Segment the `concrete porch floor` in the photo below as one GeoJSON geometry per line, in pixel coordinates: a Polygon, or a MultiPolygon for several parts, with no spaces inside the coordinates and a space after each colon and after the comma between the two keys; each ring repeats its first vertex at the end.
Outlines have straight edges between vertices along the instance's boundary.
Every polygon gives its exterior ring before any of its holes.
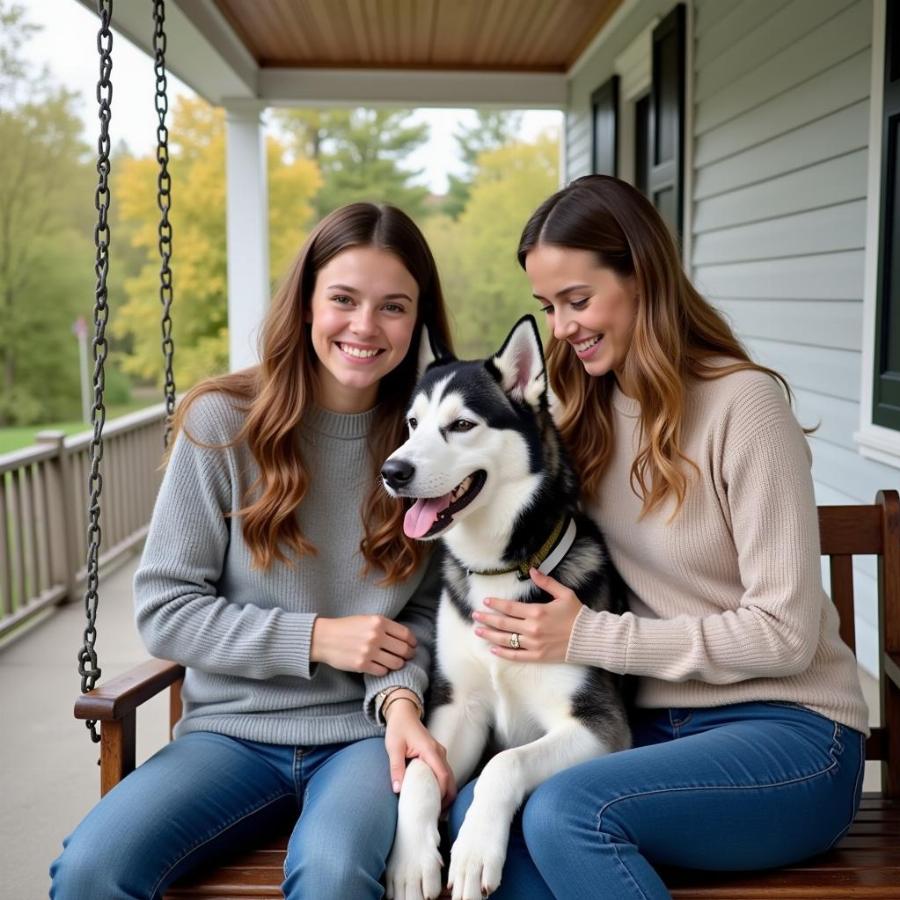
{"type": "MultiPolygon", "coordinates": [[[[73,703],[80,690],[77,655],[83,643],[84,607],[80,600],[58,608],[32,630],[0,650],[0,719],[7,724],[0,759],[0,899],[5,900],[36,900],[47,897],[49,888],[48,866],[61,849],[61,842],[99,798],[99,745],[93,744],[83,722],[73,719],[73,703]]],[[[136,556],[101,579],[96,648],[104,681],[149,658],[133,625],[131,583],[137,563],[136,556]]],[[[167,695],[149,702],[138,716],[137,760],[141,763],[167,740],[167,695]]]]}
{"type": "MultiPolygon", "coordinates": [[[[81,687],[76,665],[84,627],[83,604],[79,601],[59,608],[27,634],[0,649],[0,720],[6,723],[0,766],[0,900],[35,900],[48,896],[48,866],[61,849],[61,842],[96,801],[99,793],[98,747],[91,742],[83,723],[72,717],[73,702],[81,687]]],[[[137,558],[101,579],[97,648],[104,681],[148,658],[133,625],[131,584],[137,558]]],[[[138,716],[137,759],[140,764],[167,740],[167,695],[149,702],[138,716]]],[[[860,672],[873,723],[877,724],[877,684],[870,676],[860,672]]],[[[877,764],[868,763],[865,790],[877,790],[879,775],[877,764]]]]}

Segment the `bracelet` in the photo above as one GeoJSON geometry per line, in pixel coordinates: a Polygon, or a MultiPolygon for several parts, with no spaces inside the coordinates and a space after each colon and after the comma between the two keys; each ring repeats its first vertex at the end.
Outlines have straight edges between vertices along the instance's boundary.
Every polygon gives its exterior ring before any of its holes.
{"type": "Polygon", "coordinates": [[[417,713],[420,721],[423,717],[424,710],[421,704],[417,698],[408,694],[398,694],[400,695],[390,696],[386,699],[381,708],[381,718],[387,723],[386,713],[390,706],[397,700],[406,700],[412,703],[416,708],[417,713]]]}

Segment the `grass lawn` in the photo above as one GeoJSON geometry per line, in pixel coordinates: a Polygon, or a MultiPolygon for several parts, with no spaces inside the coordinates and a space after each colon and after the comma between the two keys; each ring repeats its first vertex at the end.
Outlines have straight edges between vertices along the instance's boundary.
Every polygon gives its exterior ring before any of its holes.
{"type": "MultiPolygon", "coordinates": [[[[0,454],[11,452],[32,445],[36,434],[44,430],[60,430],[69,435],[90,430],[90,425],[79,421],[71,422],[58,422],[31,426],[0,428],[0,454]]],[[[152,401],[142,398],[133,400],[125,404],[106,406],[106,418],[107,422],[112,419],[157,403],[158,399],[152,401]]]]}

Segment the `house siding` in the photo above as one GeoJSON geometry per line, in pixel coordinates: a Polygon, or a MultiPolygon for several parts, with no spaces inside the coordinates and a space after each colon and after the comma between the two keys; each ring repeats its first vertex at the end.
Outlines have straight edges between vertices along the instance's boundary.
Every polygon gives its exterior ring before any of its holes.
{"type": "MultiPolygon", "coordinates": [[[[819,426],[810,440],[817,501],[823,504],[871,503],[877,490],[898,484],[898,469],[861,457],[852,436],[859,426],[862,370],[863,310],[872,24],[872,0],[694,0],[692,7],[692,119],[687,157],[691,164],[689,269],[700,291],[726,315],[753,357],[785,375],[794,392],[797,417],[806,426],[819,426]]],[[[583,97],[612,70],[613,51],[581,68],[570,89],[568,177],[588,171],[590,124],[583,97]]],[[[864,667],[874,672],[877,666],[876,571],[870,559],[855,562],[858,654],[864,667]]],[[[607,47],[623,46],[653,16],[666,14],[672,2],[640,4],[624,24],[631,27],[620,43],[610,35],[607,47]]]]}

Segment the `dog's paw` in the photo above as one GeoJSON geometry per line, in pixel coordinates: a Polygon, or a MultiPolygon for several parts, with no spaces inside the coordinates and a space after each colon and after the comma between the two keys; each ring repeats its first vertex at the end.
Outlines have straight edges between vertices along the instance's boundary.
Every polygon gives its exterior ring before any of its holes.
{"type": "Polygon", "coordinates": [[[437,843],[437,829],[432,837],[419,835],[419,840],[403,840],[398,834],[388,862],[385,875],[387,900],[437,900],[441,893],[442,887],[441,873],[442,861],[437,843]]]}
{"type": "Polygon", "coordinates": [[[495,891],[499,886],[506,855],[508,836],[505,829],[497,821],[481,823],[470,815],[466,819],[452,848],[448,879],[453,900],[480,900],[495,891]]]}

